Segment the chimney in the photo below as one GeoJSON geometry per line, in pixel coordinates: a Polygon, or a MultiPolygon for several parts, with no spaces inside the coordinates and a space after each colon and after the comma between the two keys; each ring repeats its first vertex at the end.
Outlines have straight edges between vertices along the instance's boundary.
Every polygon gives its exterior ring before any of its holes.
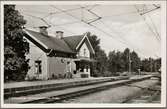
{"type": "Polygon", "coordinates": [[[63,38],[63,32],[61,31],[56,31],[56,37],[60,39],[63,38]]]}
{"type": "Polygon", "coordinates": [[[47,29],[49,27],[45,26],[40,26],[39,29],[40,33],[46,36],[48,36],[48,32],[47,29]]]}

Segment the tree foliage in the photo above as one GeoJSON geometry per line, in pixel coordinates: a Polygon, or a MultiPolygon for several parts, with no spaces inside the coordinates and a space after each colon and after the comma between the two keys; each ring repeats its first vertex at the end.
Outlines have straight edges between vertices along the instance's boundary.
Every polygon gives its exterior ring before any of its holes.
{"type": "Polygon", "coordinates": [[[91,72],[92,76],[97,76],[95,77],[99,76],[103,76],[104,73],[107,69],[107,56],[104,50],[101,49],[100,44],[100,39],[97,39],[99,38],[95,35],[91,35],[90,31],[88,34],[88,37],[90,41],[95,52],[96,53],[92,56],[94,60],[97,60],[95,61],[97,62],[93,63],[92,64],[91,70],[92,68],[91,72]]]}
{"type": "Polygon", "coordinates": [[[110,51],[108,55],[108,57],[105,52],[100,46],[100,39],[95,35],[91,35],[91,33],[88,33],[88,37],[95,51],[95,55],[91,56],[97,61],[96,63],[92,63],[91,71],[92,76],[109,76],[118,75],[117,73],[129,72],[129,70],[131,70],[131,72],[138,72],[140,68],[140,70],[146,72],[155,72],[159,70],[161,65],[161,59],[156,59],[148,58],[141,60],[137,53],[134,51],[130,51],[129,47],[128,49],[127,47],[123,52],[119,51],[110,51]],[[130,66],[130,69],[129,68],[130,66]]]}
{"type": "Polygon", "coordinates": [[[130,52],[130,50],[131,49],[127,48],[122,52],[118,51],[117,52],[113,51],[109,52],[108,59],[108,71],[113,72],[111,73],[122,72],[127,72],[129,71],[129,67],[132,72],[138,72],[139,68],[141,71],[148,72],[155,72],[159,70],[161,66],[161,61],[160,57],[159,59],[148,58],[141,60],[137,53],[134,51],[130,52]]]}
{"type": "Polygon", "coordinates": [[[159,71],[159,70],[161,67],[161,58],[156,59],[150,58],[148,58],[141,61],[142,64],[141,67],[141,71],[151,72],[155,72],[159,71]]]}
{"type": "Polygon", "coordinates": [[[23,18],[23,16],[16,10],[15,9],[15,5],[4,5],[4,80],[7,81],[12,81],[10,80],[16,81],[23,80],[25,76],[27,71],[28,71],[28,60],[26,60],[25,55],[25,54],[29,52],[29,45],[25,39],[23,37],[23,33],[22,29],[26,22],[23,18]]]}

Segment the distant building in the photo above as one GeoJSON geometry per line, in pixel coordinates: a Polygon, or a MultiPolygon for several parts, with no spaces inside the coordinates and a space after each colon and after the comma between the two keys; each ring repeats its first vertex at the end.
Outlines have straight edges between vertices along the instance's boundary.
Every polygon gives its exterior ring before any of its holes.
{"type": "Polygon", "coordinates": [[[47,27],[46,26],[43,26],[39,27],[39,32],[36,32],[31,30],[25,29],[25,37],[28,41],[30,45],[30,47],[29,54],[25,57],[31,60],[29,62],[30,68],[27,75],[28,76],[36,76],[40,79],[45,80],[50,79],[55,77],[57,78],[63,76],[67,76],[69,72],[74,76],[72,77],[80,77],[84,74],[86,74],[88,78],[89,76],[90,78],[90,64],[92,63],[93,59],[91,59],[91,54],[94,54],[95,52],[88,38],[86,33],[82,35],[74,36],[64,37],[62,31],[57,31],[55,37],[49,36],[47,31],[47,27]]]}

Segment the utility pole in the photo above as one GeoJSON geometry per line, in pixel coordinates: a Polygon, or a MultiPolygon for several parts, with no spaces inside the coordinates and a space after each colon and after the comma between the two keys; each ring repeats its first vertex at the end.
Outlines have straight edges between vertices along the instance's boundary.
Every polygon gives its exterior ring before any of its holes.
{"type": "Polygon", "coordinates": [[[131,72],[131,60],[130,53],[130,49],[129,51],[129,72],[131,72]]]}
{"type": "Polygon", "coordinates": [[[151,66],[151,73],[153,70],[153,63],[151,58],[151,63],[150,68],[151,66]]]}

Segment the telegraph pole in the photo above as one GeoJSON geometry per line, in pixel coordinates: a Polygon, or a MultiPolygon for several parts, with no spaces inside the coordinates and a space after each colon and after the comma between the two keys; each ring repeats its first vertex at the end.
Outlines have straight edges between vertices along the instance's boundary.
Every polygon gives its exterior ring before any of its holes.
{"type": "Polygon", "coordinates": [[[131,72],[131,60],[130,53],[130,49],[129,51],[129,72],[131,72]]]}
{"type": "Polygon", "coordinates": [[[151,73],[153,70],[153,63],[151,58],[151,62],[149,63],[151,63],[150,68],[151,66],[151,73]]]}

